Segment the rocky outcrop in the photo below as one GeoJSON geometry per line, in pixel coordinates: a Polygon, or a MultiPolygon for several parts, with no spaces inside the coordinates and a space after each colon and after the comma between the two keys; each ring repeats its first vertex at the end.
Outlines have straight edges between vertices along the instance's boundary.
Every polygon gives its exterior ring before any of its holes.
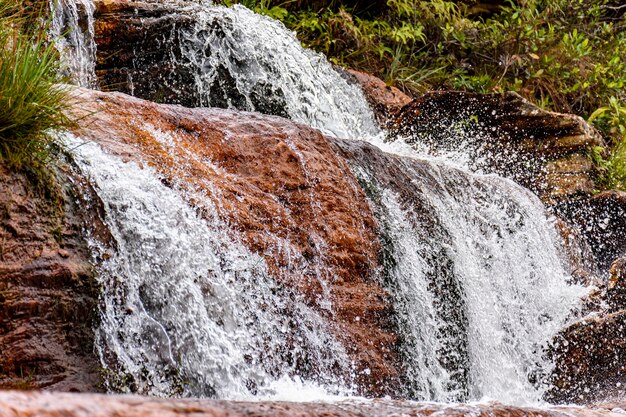
{"type": "Polygon", "coordinates": [[[382,126],[387,125],[403,107],[411,102],[413,99],[395,87],[387,85],[384,81],[370,74],[364,72],[353,70],[349,70],[345,72],[349,78],[357,82],[361,88],[370,106],[374,112],[378,123],[382,126]]]}
{"type": "Polygon", "coordinates": [[[586,303],[593,312],[564,329],[554,341],[552,352],[556,365],[552,380],[553,386],[548,393],[548,401],[556,402],[595,403],[621,397],[626,383],[626,341],[623,336],[626,325],[626,258],[619,258],[612,263],[609,269],[609,282],[591,295],[586,303]]]}
{"type": "Polygon", "coordinates": [[[93,347],[94,336],[92,326],[96,318],[95,305],[98,295],[88,249],[82,233],[87,220],[83,215],[89,211],[87,204],[79,207],[80,199],[66,174],[57,173],[65,185],[61,188],[51,174],[30,172],[17,173],[0,164],[0,388],[46,389],[73,391],[93,391],[98,389],[98,366],[93,347]]]}
{"type": "Polygon", "coordinates": [[[364,394],[378,396],[398,392],[399,375],[390,299],[378,282],[380,246],[376,234],[376,223],[363,193],[345,162],[335,154],[327,139],[318,131],[284,119],[256,114],[204,108],[191,109],[170,105],[160,105],[121,94],[80,90],[81,111],[79,117],[85,116],[76,134],[86,140],[97,142],[109,151],[127,159],[149,164],[163,176],[165,182],[201,194],[215,202],[221,216],[240,235],[251,250],[264,257],[275,279],[283,285],[296,291],[331,324],[354,362],[358,380],[364,394]],[[325,306],[326,297],[330,297],[332,309],[325,306]]]}
{"type": "Polygon", "coordinates": [[[588,408],[563,406],[538,408],[508,406],[497,403],[489,403],[466,405],[461,404],[453,405],[430,403],[405,402],[386,400],[366,401],[343,401],[326,403],[312,402],[299,403],[271,401],[247,402],[236,402],[201,400],[168,400],[135,396],[106,396],[102,395],[0,392],[0,414],[4,417],[36,416],[41,417],[114,417],[118,416],[133,417],[179,417],[190,416],[205,417],[272,416],[287,417],[291,416],[308,417],[356,417],[372,415],[384,417],[400,416],[415,417],[426,417],[434,415],[445,417],[460,417],[464,416],[487,417],[622,417],[624,404],[607,404],[588,408]]]}
{"type": "Polygon", "coordinates": [[[552,204],[565,200],[590,195],[594,187],[593,165],[586,155],[590,147],[604,145],[599,133],[577,116],[544,111],[534,106],[515,93],[495,94],[482,94],[458,92],[434,92],[423,95],[406,107],[391,125],[393,137],[400,134],[408,142],[425,144],[435,152],[455,151],[460,145],[471,153],[471,163],[476,168],[497,173],[511,178],[535,192],[546,202],[552,204]]]}

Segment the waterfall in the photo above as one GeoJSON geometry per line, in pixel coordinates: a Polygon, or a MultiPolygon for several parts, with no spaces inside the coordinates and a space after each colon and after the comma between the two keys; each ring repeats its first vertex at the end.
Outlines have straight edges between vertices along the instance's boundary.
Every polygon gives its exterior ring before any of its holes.
{"type": "MultiPolygon", "coordinates": [[[[319,392],[349,394],[349,383],[342,385],[341,375],[351,374],[351,365],[342,346],[328,331],[328,324],[307,306],[270,278],[264,260],[246,249],[217,217],[204,219],[184,200],[181,190],[166,187],[154,171],[107,154],[97,145],[68,136],[66,143],[73,148],[75,162],[92,184],[104,207],[104,220],[112,236],[112,242],[105,242],[93,236],[89,239],[95,256],[102,293],[101,322],[97,331],[97,344],[109,390],[162,396],[177,395],[239,399],[277,394],[283,389],[293,389],[294,380],[319,392]],[[312,379],[304,380],[298,376],[297,363],[306,363],[317,372],[312,379]],[[288,340],[296,332],[299,340],[288,340]]],[[[203,206],[203,212],[217,213],[208,199],[196,196],[203,206]]]]}
{"type": "MultiPolygon", "coordinates": [[[[571,284],[562,264],[558,236],[539,199],[509,180],[493,175],[484,176],[453,168],[445,163],[386,155],[374,161],[366,154],[367,144],[336,140],[370,199],[371,207],[377,217],[386,261],[382,282],[394,298],[406,375],[412,399],[454,401],[493,399],[509,403],[535,402],[542,398],[544,377],[552,368],[543,351],[573,311],[585,289],[571,284]]],[[[340,342],[331,335],[324,320],[270,278],[263,259],[247,250],[233,231],[216,217],[203,218],[186,201],[195,200],[176,187],[166,188],[154,170],[123,162],[90,143],[75,149],[77,164],[91,181],[104,205],[106,223],[114,239],[111,244],[90,239],[98,261],[103,305],[97,345],[112,388],[157,395],[186,395],[238,398],[270,394],[276,383],[298,377],[297,360],[284,353],[288,327],[298,326],[303,339],[294,354],[304,356],[319,375],[307,381],[335,393],[352,393],[350,381],[337,384],[338,375],[351,374],[351,365],[340,342]]],[[[178,54],[171,54],[172,64],[191,72],[197,105],[225,107],[283,115],[319,129],[331,136],[365,140],[386,147],[361,90],[344,79],[322,55],[303,49],[294,35],[278,22],[239,6],[229,8],[202,3],[183,2],[177,12],[190,17],[190,23],[176,28],[178,54]]],[[[67,47],[74,72],[92,86],[93,42],[92,23],[79,25],[77,3],[89,13],[88,0],[56,8],[54,28],[74,25],[69,37],[59,38],[62,51],[67,47]]],[[[205,213],[215,211],[203,199],[205,213]]]]}
{"type": "Polygon", "coordinates": [[[193,13],[194,23],[188,28],[181,28],[181,49],[184,65],[190,65],[193,69],[195,84],[204,105],[233,108],[281,115],[306,124],[338,137],[356,138],[378,134],[378,129],[361,91],[356,85],[350,84],[337,73],[323,55],[302,48],[294,33],[286,29],[283,24],[268,17],[257,14],[242,6],[237,5],[230,8],[204,5],[190,7],[186,13],[193,13]]]}
{"type": "Polygon", "coordinates": [[[539,199],[529,191],[511,181],[495,175],[476,175],[441,163],[389,155],[376,159],[353,143],[339,142],[371,200],[380,223],[386,248],[388,287],[395,298],[404,341],[404,353],[414,399],[443,401],[464,401],[488,398],[515,404],[539,401],[546,388],[543,378],[550,373],[553,364],[543,355],[550,342],[576,309],[586,289],[568,283],[570,278],[564,268],[557,234],[539,199]]]}
{"type": "Polygon", "coordinates": [[[92,0],[50,0],[50,9],[52,13],[49,30],[49,35],[59,51],[66,66],[65,72],[76,84],[85,87],[93,88],[97,86],[97,81],[95,73],[96,59],[96,50],[94,24],[94,15],[95,7],[92,0]]]}

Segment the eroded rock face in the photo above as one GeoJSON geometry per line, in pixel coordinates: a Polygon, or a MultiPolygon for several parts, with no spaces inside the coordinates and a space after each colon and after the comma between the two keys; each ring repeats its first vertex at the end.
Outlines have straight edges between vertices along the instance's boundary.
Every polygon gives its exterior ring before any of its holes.
{"type": "Polygon", "coordinates": [[[421,142],[435,151],[453,151],[460,146],[466,147],[471,155],[471,163],[476,168],[498,173],[511,178],[535,192],[546,202],[551,204],[567,199],[590,195],[594,186],[593,164],[586,156],[586,152],[590,147],[603,145],[603,141],[599,133],[577,116],[544,111],[532,105],[515,93],[495,94],[482,94],[458,92],[434,92],[423,95],[407,106],[390,126],[394,135],[404,136],[409,143],[421,142]]]}
{"type": "Polygon", "coordinates": [[[251,250],[264,257],[274,278],[280,283],[295,290],[332,325],[354,362],[358,381],[364,394],[377,396],[398,393],[398,368],[389,297],[378,282],[380,248],[376,234],[376,224],[363,192],[344,161],[336,156],[327,139],[316,130],[280,118],[215,109],[191,109],[170,105],[160,105],[116,93],[102,93],[80,89],[82,105],[81,115],[89,115],[75,134],[86,140],[93,141],[123,158],[149,164],[163,176],[165,182],[199,192],[215,202],[222,216],[242,238],[251,250]],[[325,297],[331,297],[332,311],[322,305],[325,297]]]}
{"type": "Polygon", "coordinates": [[[60,188],[53,178],[46,182],[23,173],[12,172],[0,163],[0,387],[81,391],[97,391],[99,382],[98,365],[93,348],[94,337],[92,327],[97,314],[95,308],[97,293],[88,249],[83,237],[88,205],[78,208],[79,197],[65,174],[57,173],[66,186],[60,188]]]}
{"type": "Polygon", "coordinates": [[[343,401],[334,403],[250,402],[236,402],[201,400],[168,400],[135,396],[115,396],[49,393],[0,392],[0,413],[5,417],[37,416],[42,417],[77,417],[88,416],[113,417],[122,415],[126,417],[182,417],[191,415],[201,417],[274,416],[287,417],[291,416],[312,417],[358,417],[368,415],[387,417],[397,416],[426,417],[433,415],[448,417],[476,416],[480,417],[622,417],[624,404],[608,404],[588,408],[576,407],[558,407],[540,408],[507,406],[497,403],[492,403],[465,405],[453,405],[379,400],[364,402],[343,401]]]}

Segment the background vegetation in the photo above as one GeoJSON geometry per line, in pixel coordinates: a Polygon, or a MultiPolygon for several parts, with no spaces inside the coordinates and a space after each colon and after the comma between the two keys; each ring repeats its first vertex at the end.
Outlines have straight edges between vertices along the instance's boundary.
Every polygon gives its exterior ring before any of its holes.
{"type": "Polygon", "coordinates": [[[429,90],[450,89],[480,92],[515,91],[544,109],[577,114],[591,121],[606,137],[610,146],[608,150],[596,149],[592,155],[601,172],[601,187],[626,189],[626,94],[624,88],[626,84],[626,5],[614,0],[529,0],[505,1],[383,0],[364,2],[355,1],[239,0],[246,6],[280,20],[297,34],[303,45],[324,53],[337,65],[369,72],[413,95],[429,90]]]}
{"type": "MultiPolygon", "coordinates": [[[[59,55],[47,36],[47,23],[40,18],[42,10],[31,3],[28,8],[20,0],[0,0],[0,159],[15,169],[26,166],[31,169],[47,159],[50,144],[54,141],[51,129],[62,129],[72,124],[64,112],[70,104],[68,88],[58,84],[66,81],[60,75],[59,55]]],[[[47,2],[40,2],[43,9],[47,2]]]]}

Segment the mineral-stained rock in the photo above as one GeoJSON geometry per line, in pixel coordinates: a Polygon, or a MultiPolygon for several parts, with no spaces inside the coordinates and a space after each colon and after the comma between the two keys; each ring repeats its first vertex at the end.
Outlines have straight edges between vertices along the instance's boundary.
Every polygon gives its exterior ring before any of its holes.
{"type": "Polygon", "coordinates": [[[360,85],[369,104],[374,112],[378,122],[382,125],[386,125],[403,107],[411,102],[413,99],[395,87],[389,86],[382,80],[372,75],[360,71],[350,70],[346,73],[360,85]]]}
{"type": "MultiPolygon", "coordinates": [[[[97,296],[89,254],[82,233],[86,220],[82,215],[88,212],[87,208],[79,209],[75,189],[67,185],[61,189],[54,180],[46,181],[32,174],[12,172],[0,163],[0,388],[45,388],[57,390],[88,391],[97,390],[98,378],[96,357],[93,348],[94,335],[92,330],[97,296]]],[[[66,175],[59,174],[67,183],[66,175]]]]}
{"type": "Polygon", "coordinates": [[[378,283],[378,256],[380,248],[376,234],[376,223],[363,193],[344,160],[336,156],[327,139],[317,130],[277,117],[207,108],[190,109],[172,105],[160,105],[121,94],[79,90],[82,103],[81,115],[87,116],[75,133],[83,139],[97,142],[110,152],[153,166],[164,177],[163,181],[204,195],[215,202],[221,216],[236,230],[251,250],[264,257],[273,275],[278,282],[299,292],[310,306],[327,319],[353,359],[363,393],[376,396],[398,392],[398,370],[390,302],[386,293],[378,283]],[[325,297],[330,297],[332,309],[324,306],[325,297]]]}
{"type": "Polygon", "coordinates": [[[561,406],[557,407],[516,407],[493,403],[465,405],[461,404],[453,405],[445,404],[406,402],[386,400],[365,401],[346,401],[326,403],[312,402],[296,403],[271,401],[255,402],[230,402],[226,401],[161,399],[135,396],[118,396],[48,393],[0,392],[0,415],[7,417],[37,416],[42,417],[186,417],[242,417],[247,416],[270,417],[354,417],[370,416],[389,417],[395,416],[422,417],[436,416],[443,417],[461,417],[465,416],[482,417],[622,417],[626,405],[617,403],[586,408],[561,406]]]}
{"type": "Polygon", "coordinates": [[[578,116],[544,111],[531,104],[515,93],[497,94],[482,94],[458,92],[432,92],[422,96],[406,106],[390,126],[394,135],[406,137],[407,142],[425,144],[436,151],[454,151],[463,145],[471,154],[472,164],[477,168],[507,176],[534,191],[547,203],[554,203],[579,196],[590,196],[594,186],[593,166],[585,155],[589,147],[604,145],[600,134],[578,116]]]}

